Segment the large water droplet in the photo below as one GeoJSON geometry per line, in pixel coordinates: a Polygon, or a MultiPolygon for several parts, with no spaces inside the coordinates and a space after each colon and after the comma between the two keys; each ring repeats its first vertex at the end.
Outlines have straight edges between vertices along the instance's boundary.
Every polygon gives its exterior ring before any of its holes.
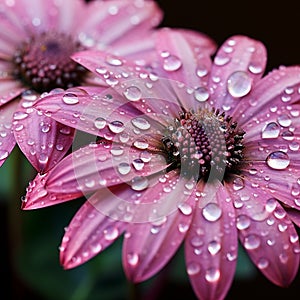
{"type": "Polygon", "coordinates": [[[187,271],[188,275],[195,275],[199,273],[201,268],[200,269],[200,265],[196,262],[191,262],[187,264],[187,271]]]}
{"type": "Polygon", "coordinates": [[[261,242],[259,237],[257,235],[253,234],[249,234],[249,235],[245,237],[244,244],[245,248],[249,250],[257,249],[260,245],[261,242]]]}
{"type": "Polygon", "coordinates": [[[131,186],[133,190],[139,191],[143,190],[147,188],[149,183],[147,178],[142,176],[137,176],[133,178],[131,182],[131,186]]]}
{"type": "Polygon", "coordinates": [[[205,274],[205,279],[209,282],[215,282],[219,280],[221,273],[220,275],[220,270],[216,268],[211,268],[207,270],[205,274]]]}
{"type": "Polygon", "coordinates": [[[250,92],[252,85],[252,80],[250,76],[245,72],[241,71],[237,71],[232,74],[229,77],[227,81],[227,88],[229,93],[234,97],[242,97],[246,95],[250,92]]]}
{"type": "Polygon", "coordinates": [[[127,262],[130,264],[128,265],[135,266],[138,264],[139,260],[139,255],[136,253],[130,253],[128,254],[127,255],[127,262]]]}
{"type": "Polygon", "coordinates": [[[100,117],[96,118],[94,122],[94,126],[98,129],[103,129],[106,125],[106,120],[104,118],[100,117]]]}
{"type": "Polygon", "coordinates": [[[176,56],[174,55],[170,55],[164,59],[164,61],[163,66],[164,70],[169,71],[175,71],[179,69],[182,65],[182,63],[180,59],[176,56]]]}
{"type": "Polygon", "coordinates": [[[219,242],[215,241],[211,241],[208,245],[208,250],[211,255],[215,255],[216,254],[220,251],[221,247],[221,244],[219,242]]]}
{"type": "Polygon", "coordinates": [[[16,111],[18,112],[15,112],[13,116],[14,120],[22,120],[28,117],[28,114],[26,112],[20,111],[16,111]]]}
{"type": "Polygon", "coordinates": [[[121,59],[113,55],[107,55],[106,60],[106,61],[109,65],[116,66],[121,66],[123,63],[121,59]]]}
{"type": "Polygon", "coordinates": [[[121,175],[125,175],[129,173],[131,169],[131,166],[127,163],[123,162],[118,165],[118,170],[121,175]]]}
{"type": "Polygon", "coordinates": [[[67,93],[63,95],[63,99],[62,97],[64,103],[70,105],[78,104],[79,102],[78,96],[76,94],[72,93],[67,93]]]}
{"type": "Polygon", "coordinates": [[[7,158],[9,154],[9,152],[5,150],[1,150],[0,148],[0,160],[3,160],[7,158]]]}
{"type": "Polygon", "coordinates": [[[276,151],[271,153],[270,153],[267,158],[266,161],[267,164],[270,168],[278,170],[283,170],[288,167],[289,163],[290,165],[290,160],[288,156],[285,152],[280,151],[276,151]]]}
{"type": "Polygon", "coordinates": [[[217,204],[213,203],[209,203],[203,208],[202,212],[203,216],[206,220],[213,222],[216,221],[220,218],[222,214],[222,210],[221,209],[217,204]]]}
{"type": "Polygon", "coordinates": [[[272,122],[267,124],[266,125],[262,130],[262,138],[264,139],[277,138],[279,135],[280,131],[280,127],[276,122],[272,122]]]}
{"type": "Polygon", "coordinates": [[[122,133],[120,132],[124,131],[125,127],[124,124],[120,121],[112,121],[112,122],[108,124],[109,129],[114,133],[122,133]]]}
{"type": "Polygon", "coordinates": [[[208,88],[203,87],[199,87],[195,89],[194,93],[195,99],[199,101],[200,102],[206,102],[204,101],[208,100],[209,96],[210,95],[208,90],[206,89],[208,88]]]}
{"type": "Polygon", "coordinates": [[[134,159],[132,163],[134,167],[137,171],[141,171],[143,168],[145,164],[143,160],[139,158],[138,159],[134,159]]]}
{"type": "Polygon", "coordinates": [[[149,122],[144,118],[140,117],[135,117],[137,118],[132,119],[132,121],[131,121],[134,126],[142,130],[146,130],[150,128],[151,126],[149,122]]]}
{"type": "Polygon", "coordinates": [[[138,87],[134,86],[131,86],[127,88],[124,92],[125,93],[123,93],[126,98],[130,101],[137,101],[141,99],[142,93],[140,89],[138,87]]]}
{"type": "Polygon", "coordinates": [[[249,217],[245,215],[239,215],[237,218],[236,226],[239,230],[243,230],[248,228],[250,225],[251,221],[249,217]]]}

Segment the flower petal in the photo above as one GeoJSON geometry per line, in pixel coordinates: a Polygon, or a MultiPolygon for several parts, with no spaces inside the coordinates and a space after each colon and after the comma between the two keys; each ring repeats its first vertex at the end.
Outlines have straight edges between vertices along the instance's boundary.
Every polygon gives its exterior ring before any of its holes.
{"type": "Polygon", "coordinates": [[[159,73],[161,76],[169,78],[173,88],[178,97],[183,103],[183,107],[194,108],[201,102],[205,102],[209,96],[209,92],[207,88],[208,79],[207,75],[210,71],[211,67],[211,60],[210,56],[215,49],[215,43],[203,34],[197,34],[196,32],[185,30],[176,30],[168,28],[165,28],[157,31],[157,50],[160,57],[162,67],[159,73]],[[187,93],[187,88],[195,89],[194,92],[187,93]],[[202,93],[203,97],[200,97],[200,90],[202,93]],[[186,85],[184,88],[181,84],[182,83],[186,85]]]}
{"type": "MultiPolygon", "coordinates": [[[[277,113],[277,118],[281,112],[276,109],[285,111],[289,110],[287,107],[293,103],[295,104],[299,98],[299,93],[296,87],[299,87],[300,79],[300,66],[291,66],[289,67],[281,67],[278,69],[274,70],[261,79],[255,86],[251,93],[240,101],[232,115],[232,116],[238,120],[240,125],[245,126],[247,131],[253,123],[253,119],[260,121],[266,122],[266,114],[271,114],[270,121],[277,113]]],[[[290,110],[289,114],[291,114],[290,110]]]]}
{"type": "Polygon", "coordinates": [[[296,275],[299,267],[299,255],[300,251],[298,236],[294,226],[285,211],[275,199],[264,191],[256,187],[245,181],[242,188],[227,186],[234,198],[235,207],[238,207],[237,214],[237,227],[239,230],[239,236],[241,243],[254,263],[263,274],[273,283],[282,286],[288,286],[292,281],[296,275]]]}
{"type": "Polygon", "coordinates": [[[146,151],[129,147],[124,147],[108,143],[91,144],[76,151],[66,157],[57,164],[40,181],[39,176],[34,184],[27,193],[26,198],[23,204],[23,209],[33,209],[42,206],[46,206],[55,204],[60,200],[65,201],[76,198],[84,193],[88,194],[98,189],[105,187],[113,186],[127,182],[131,186],[136,186],[136,189],[141,190],[146,189],[151,183],[151,179],[146,177],[161,172],[163,172],[167,167],[164,157],[158,154],[154,155],[148,152],[145,160],[144,156],[146,151]],[[42,193],[42,197],[38,196],[42,193]]]}
{"type": "Polygon", "coordinates": [[[101,191],[98,191],[79,209],[67,228],[60,247],[60,262],[65,269],[73,268],[86,262],[102,251],[114,242],[123,232],[127,224],[123,222],[120,222],[110,218],[103,214],[90,203],[97,201],[101,201],[102,195],[101,191]]]}
{"type": "Polygon", "coordinates": [[[21,104],[14,114],[14,132],[15,138],[20,148],[37,171],[41,173],[45,172],[52,168],[56,163],[62,159],[71,146],[75,132],[74,129],[66,126],[57,122],[51,118],[39,113],[34,109],[22,109],[22,102],[21,104]]]}
{"type": "Polygon", "coordinates": [[[1,167],[6,160],[16,144],[14,136],[12,129],[12,121],[13,115],[15,110],[18,105],[18,101],[10,101],[12,102],[8,103],[0,108],[0,165],[1,167]]]}
{"type": "Polygon", "coordinates": [[[156,209],[161,218],[152,221],[148,218],[142,223],[137,224],[133,223],[128,224],[123,245],[123,264],[127,277],[134,282],[140,282],[149,278],[165,266],[177,250],[182,242],[189,227],[191,221],[194,202],[194,197],[190,196],[191,192],[187,187],[189,184],[185,179],[175,180],[176,184],[172,183],[172,188],[167,190],[165,185],[160,183],[153,187],[151,194],[153,199],[162,200],[161,205],[174,206],[174,198],[178,204],[174,208],[168,210],[162,209],[156,209]]]}
{"type": "MultiPolygon", "coordinates": [[[[6,77],[8,78],[0,79],[0,107],[12,100],[21,95],[21,93],[25,91],[27,89],[24,87],[22,87],[21,83],[20,83],[12,78],[6,77]]],[[[5,73],[9,70],[4,69],[4,73],[5,73]]],[[[4,65],[2,64],[4,63],[0,64],[0,68],[4,65]]]]}
{"type": "Polygon", "coordinates": [[[249,93],[254,85],[262,76],[265,69],[267,56],[265,47],[261,42],[251,39],[245,36],[232,36],[222,45],[215,56],[210,79],[210,86],[212,89],[212,97],[211,101],[212,106],[219,108],[229,113],[232,112],[242,98],[249,93]]]}
{"type": "Polygon", "coordinates": [[[128,47],[128,43],[134,36],[135,40],[135,44],[143,43],[143,39],[148,37],[146,35],[149,29],[158,25],[162,19],[163,14],[155,1],[143,1],[137,2],[129,0],[124,0],[122,1],[94,1],[88,5],[88,10],[91,15],[89,19],[81,26],[80,30],[87,33],[94,38],[101,41],[101,45],[111,45],[119,50],[123,51],[123,46],[128,47]],[[120,39],[124,42],[119,43],[120,39]]]}
{"type": "Polygon", "coordinates": [[[203,196],[199,198],[193,218],[192,224],[185,241],[185,251],[187,272],[194,290],[199,299],[210,300],[224,299],[232,282],[235,273],[238,245],[237,231],[235,227],[235,216],[230,194],[221,184],[216,182],[206,186],[203,192],[203,196]]]}

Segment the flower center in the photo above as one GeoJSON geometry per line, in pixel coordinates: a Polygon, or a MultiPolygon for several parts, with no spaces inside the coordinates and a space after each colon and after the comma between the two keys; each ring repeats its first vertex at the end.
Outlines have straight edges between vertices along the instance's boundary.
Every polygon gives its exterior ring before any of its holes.
{"type": "Polygon", "coordinates": [[[226,115],[218,110],[199,109],[197,112],[192,111],[188,112],[180,112],[178,117],[167,128],[166,133],[161,140],[162,144],[162,148],[167,160],[170,165],[169,170],[179,168],[184,177],[193,178],[198,181],[202,179],[206,181],[210,178],[223,180],[223,178],[231,173],[238,173],[238,166],[242,161],[244,157],[243,152],[244,147],[243,140],[245,132],[239,127],[236,122],[233,122],[231,117],[226,115]]]}
{"type": "Polygon", "coordinates": [[[39,35],[33,36],[27,41],[22,43],[15,52],[13,59],[15,66],[15,77],[26,85],[40,93],[46,92],[56,88],[67,88],[79,85],[83,79],[86,73],[86,69],[75,62],[70,57],[72,54],[83,49],[79,42],[75,42],[70,36],[63,33],[45,32],[39,35]]]}

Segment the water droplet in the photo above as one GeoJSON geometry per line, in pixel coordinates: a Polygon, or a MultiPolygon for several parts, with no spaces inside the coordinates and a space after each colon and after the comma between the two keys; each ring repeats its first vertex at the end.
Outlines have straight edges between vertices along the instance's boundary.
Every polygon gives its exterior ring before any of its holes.
{"type": "Polygon", "coordinates": [[[182,63],[181,61],[177,56],[173,55],[168,55],[164,60],[163,66],[164,70],[169,71],[175,71],[179,69],[182,65],[182,63]]]}
{"type": "Polygon", "coordinates": [[[70,105],[74,105],[79,103],[79,100],[77,95],[73,93],[67,93],[63,95],[63,99],[62,97],[64,103],[70,105]]]}
{"type": "Polygon", "coordinates": [[[221,273],[220,275],[220,270],[216,268],[210,268],[206,271],[205,275],[205,279],[209,282],[215,282],[219,280],[221,273]]]}
{"type": "Polygon", "coordinates": [[[244,188],[244,182],[242,178],[237,177],[237,179],[236,177],[233,181],[233,189],[236,191],[240,190],[244,188]]]}
{"type": "Polygon", "coordinates": [[[189,214],[190,216],[193,210],[192,206],[187,203],[182,203],[178,205],[178,209],[179,209],[181,213],[188,216],[189,214]]]}
{"type": "Polygon", "coordinates": [[[106,120],[104,118],[100,117],[96,118],[94,122],[94,126],[98,129],[103,129],[106,125],[106,120]]]}
{"type": "Polygon", "coordinates": [[[201,268],[200,269],[200,265],[196,262],[191,262],[187,264],[187,271],[188,275],[195,275],[199,273],[201,268]]]}
{"type": "Polygon", "coordinates": [[[118,237],[119,233],[118,228],[114,227],[115,226],[111,226],[107,228],[106,228],[103,233],[104,233],[104,236],[106,240],[110,241],[114,240],[118,237]]]}
{"type": "Polygon", "coordinates": [[[149,122],[144,118],[140,117],[136,117],[138,118],[131,119],[133,120],[131,121],[134,126],[142,130],[146,130],[150,128],[151,126],[149,122]]]}
{"type": "Polygon", "coordinates": [[[145,164],[143,160],[139,159],[134,159],[132,163],[135,169],[138,171],[142,170],[145,164]]]}
{"type": "Polygon", "coordinates": [[[288,115],[284,114],[277,117],[279,118],[277,119],[279,124],[284,127],[288,127],[292,124],[292,120],[291,119],[288,115]]]}
{"type": "Polygon", "coordinates": [[[280,127],[276,122],[272,122],[267,124],[266,125],[262,130],[262,138],[264,139],[277,138],[279,135],[280,131],[280,127]]]}
{"type": "Polygon", "coordinates": [[[5,159],[9,156],[9,152],[5,150],[1,150],[0,148],[0,160],[4,160],[5,159]]]}
{"type": "Polygon", "coordinates": [[[147,149],[149,145],[147,141],[144,139],[139,139],[135,141],[134,142],[133,144],[136,148],[141,149],[147,149]]]}
{"type": "Polygon", "coordinates": [[[124,92],[125,93],[123,93],[126,98],[130,101],[136,101],[140,100],[142,96],[142,92],[141,91],[138,87],[134,86],[131,86],[127,88],[124,92]]]}
{"type": "Polygon", "coordinates": [[[147,178],[142,176],[137,176],[133,178],[131,182],[131,186],[133,190],[139,191],[143,190],[147,188],[149,183],[147,178]]]}
{"type": "Polygon", "coordinates": [[[136,266],[138,264],[139,260],[139,255],[136,253],[128,253],[127,256],[127,262],[132,266],[136,266]]]}
{"type": "Polygon", "coordinates": [[[241,71],[237,71],[230,75],[227,81],[227,89],[231,96],[236,97],[242,97],[246,95],[250,92],[252,85],[252,80],[250,76],[245,72],[241,71]]]}
{"type": "Polygon", "coordinates": [[[279,170],[283,170],[288,167],[289,163],[290,165],[290,160],[288,156],[285,152],[280,151],[276,151],[271,153],[270,153],[266,159],[266,162],[269,167],[273,169],[279,170]]]}
{"type": "Polygon", "coordinates": [[[259,237],[257,235],[253,234],[249,234],[249,235],[245,237],[244,243],[244,247],[248,250],[250,250],[257,249],[260,245],[261,242],[259,237]]]}
{"type": "Polygon", "coordinates": [[[15,112],[13,116],[14,120],[22,120],[28,117],[28,114],[26,112],[20,111],[16,111],[18,112],[15,112]]]}
{"type": "Polygon", "coordinates": [[[208,245],[208,250],[211,255],[215,255],[216,254],[220,251],[221,247],[221,244],[219,242],[215,241],[211,241],[208,245]]]}
{"type": "Polygon", "coordinates": [[[107,55],[106,60],[106,61],[109,65],[116,66],[121,66],[123,63],[121,59],[113,55],[107,55]]]}
{"type": "Polygon", "coordinates": [[[129,173],[131,169],[131,166],[127,163],[123,162],[118,165],[118,170],[121,175],[125,175],[129,173]]]}
{"type": "Polygon", "coordinates": [[[237,217],[237,221],[236,226],[239,230],[243,230],[248,228],[250,225],[251,221],[249,217],[245,215],[240,215],[237,217]]]}
{"type": "Polygon", "coordinates": [[[120,121],[112,121],[112,122],[108,124],[109,129],[114,133],[122,133],[120,132],[124,131],[125,127],[124,124],[120,121]]]}
{"type": "Polygon", "coordinates": [[[260,269],[264,269],[268,267],[269,265],[269,261],[265,258],[260,258],[257,263],[258,268],[260,269]]]}
{"type": "Polygon", "coordinates": [[[216,221],[220,218],[222,214],[222,210],[221,209],[217,204],[213,203],[209,203],[203,208],[202,212],[203,216],[206,220],[213,222],[216,221]]]}
{"type": "Polygon", "coordinates": [[[206,89],[208,88],[203,87],[199,87],[195,89],[194,93],[195,99],[199,101],[200,102],[206,102],[204,101],[208,100],[209,96],[210,95],[208,90],[206,89]]]}

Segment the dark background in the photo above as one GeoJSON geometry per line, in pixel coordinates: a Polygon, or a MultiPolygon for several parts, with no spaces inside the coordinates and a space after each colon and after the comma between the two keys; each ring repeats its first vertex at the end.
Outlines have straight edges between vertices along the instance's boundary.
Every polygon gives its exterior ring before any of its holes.
{"type": "MultiPolygon", "coordinates": [[[[74,270],[63,271],[58,262],[58,248],[63,235],[63,231],[82,202],[80,199],[69,203],[36,211],[20,211],[20,198],[24,193],[29,178],[33,178],[34,174],[17,149],[13,154],[0,170],[1,187],[0,194],[0,243],[1,250],[0,271],[1,275],[0,288],[2,295],[7,294],[3,299],[22,300],[130,300],[150,300],[175,299],[196,300],[195,296],[185,274],[182,251],[178,253],[167,269],[145,283],[135,287],[126,282],[121,265],[121,241],[116,242],[111,248],[84,265],[74,270]],[[20,173],[24,180],[13,178],[20,178],[20,173]],[[14,192],[14,197],[9,196],[14,192]]],[[[259,1],[237,1],[157,0],[159,4],[166,14],[161,26],[188,28],[200,31],[210,36],[220,45],[231,35],[243,34],[263,42],[268,50],[267,72],[281,65],[295,65],[300,63],[300,36],[299,32],[300,4],[296,1],[267,2],[259,1]]],[[[254,268],[245,255],[241,251],[236,277],[225,300],[254,299],[273,299],[298,299],[300,292],[300,272],[290,288],[286,289],[273,285],[254,268]]]]}

